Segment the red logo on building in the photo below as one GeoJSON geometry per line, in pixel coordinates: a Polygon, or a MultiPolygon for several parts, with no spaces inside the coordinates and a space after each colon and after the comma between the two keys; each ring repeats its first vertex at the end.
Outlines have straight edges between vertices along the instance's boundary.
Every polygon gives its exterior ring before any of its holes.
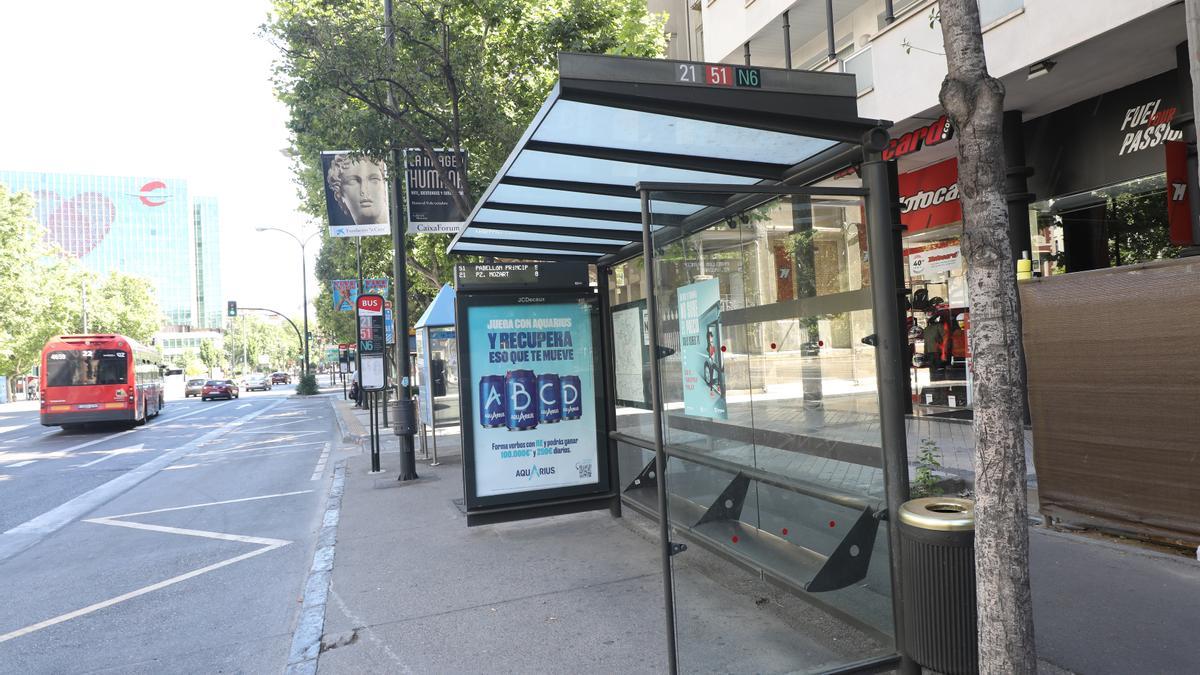
{"type": "Polygon", "coordinates": [[[899,194],[902,204],[901,222],[906,225],[909,233],[938,227],[961,221],[962,215],[957,178],[957,160],[953,158],[915,171],[899,174],[899,194]]]}
{"type": "Polygon", "coordinates": [[[165,195],[155,195],[157,191],[166,189],[166,184],[161,181],[150,181],[142,186],[139,191],[138,197],[144,205],[151,207],[161,206],[167,202],[165,198],[154,199],[153,197],[165,197],[165,195]]]}
{"type": "Polygon", "coordinates": [[[937,145],[953,137],[953,128],[946,115],[943,115],[931,125],[904,134],[890,142],[888,147],[883,152],[883,160],[891,160],[918,151],[923,147],[937,145]]]}

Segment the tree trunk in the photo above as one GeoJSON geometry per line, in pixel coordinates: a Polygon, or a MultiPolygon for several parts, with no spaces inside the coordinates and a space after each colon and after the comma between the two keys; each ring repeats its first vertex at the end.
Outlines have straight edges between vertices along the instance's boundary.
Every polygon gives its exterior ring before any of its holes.
{"type": "Polygon", "coordinates": [[[966,261],[970,308],[969,346],[972,357],[975,444],[976,556],[980,668],[982,673],[1036,673],[1036,659],[1028,565],[1028,523],[1022,406],[1024,379],[1020,363],[1020,321],[1008,223],[1002,131],[1004,88],[986,69],[977,0],[941,0],[940,16],[948,69],[939,98],[957,132],[959,185],[964,221],[963,249],[966,261]]]}

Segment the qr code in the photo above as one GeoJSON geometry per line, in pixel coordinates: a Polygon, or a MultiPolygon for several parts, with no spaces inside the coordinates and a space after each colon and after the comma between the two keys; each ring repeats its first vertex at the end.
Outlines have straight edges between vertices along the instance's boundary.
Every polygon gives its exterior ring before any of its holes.
{"type": "Polygon", "coordinates": [[[576,466],[579,474],[579,478],[592,478],[592,465],[589,461],[589,463],[577,463],[576,466]]]}

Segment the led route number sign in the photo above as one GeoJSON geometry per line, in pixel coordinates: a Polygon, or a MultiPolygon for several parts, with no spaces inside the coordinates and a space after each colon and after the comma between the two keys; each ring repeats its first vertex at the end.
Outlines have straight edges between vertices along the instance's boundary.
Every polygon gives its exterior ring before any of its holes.
{"type": "Polygon", "coordinates": [[[682,83],[730,87],[746,87],[757,88],[761,87],[761,74],[758,68],[723,65],[684,63],[675,63],[675,69],[676,81],[682,83]]]}

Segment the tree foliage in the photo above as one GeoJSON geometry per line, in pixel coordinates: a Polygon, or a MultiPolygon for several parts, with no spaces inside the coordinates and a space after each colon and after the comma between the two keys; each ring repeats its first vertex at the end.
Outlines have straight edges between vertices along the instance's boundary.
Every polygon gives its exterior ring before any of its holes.
{"type": "Polygon", "coordinates": [[[301,345],[294,329],[285,321],[268,321],[252,314],[244,313],[240,317],[228,319],[224,337],[224,363],[228,364],[230,372],[241,373],[266,372],[294,367],[302,361],[301,345]],[[268,363],[260,364],[260,357],[265,357],[268,363]]]}
{"type": "MultiPolygon", "coordinates": [[[[279,97],[289,108],[294,164],[304,211],[321,218],[326,211],[319,159],[320,151],[351,148],[387,162],[393,176],[403,169],[391,164],[391,148],[420,147],[432,161],[435,148],[463,149],[469,153],[468,183],[455,197],[465,212],[494,174],[539,107],[557,76],[557,53],[565,51],[654,57],[666,49],[665,16],[648,14],[643,0],[397,0],[393,15],[395,50],[386,47],[383,5],[377,0],[275,0],[274,13],[263,31],[281,51],[274,78],[279,97]]],[[[315,273],[323,284],[317,300],[319,334],[331,341],[349,341],[353,338],[352,313],[334,311],[328,281],[339,278],[356,278],[355,241],[324,238],[315,273]]],[[[410,318],[415,320],[450,276],[453,264],[444,253],[450,235],[420,235],[407,238],[410,318]]],[[[391,240],[385,236],[362,239],[362,277],[392,277],[391,240]]]]}
{"type": "Polygon", "coordinates": [[[13,193],[0,184],[0,259],[6,262],[0,266],[0,374],[8,375],[11,383],[16,377],[30,372],[37,365],[43,345],[55,335],[82,333],[84,295],[86,291],[88,307],[88,329],[93,332],[117,332],[147,343],[163,322],[150,281],[117,272],[101,275],[86,271],[81,263],[47,242],[43,229],[33,217],[34,199],[26,193],[13,193]]]}

